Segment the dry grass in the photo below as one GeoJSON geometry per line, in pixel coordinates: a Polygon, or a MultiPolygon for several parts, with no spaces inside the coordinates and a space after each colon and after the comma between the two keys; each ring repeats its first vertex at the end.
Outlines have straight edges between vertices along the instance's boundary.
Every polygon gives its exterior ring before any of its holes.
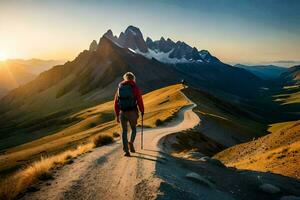
{"type": "MultiPolygon", "coordinates": [[[[67,146],[70,144],[74,145],[74,146],[87,138],[94,137],[95,134],[112,134],[119,131],[119,126],[115,121],[113,113],[113,102],[111,101],[86,109],[67,117],[79,119],[76,123],[70,125],[59,131],[52,134],[6,150],[5,154],[0,155],[0,170],[5,170],[25,164],[27,160],[34,160],[39,159],[41,155],[40,152],[47,152],[47,154],[52,152],[65,151],[67,146]]],[[[173,85],[168,87],[162,88],[143,95],[145,106],[144,127],[156,127],[156,121],[159,120],[163,122],[169,119],[176,114],[181,107],[187,105],[189,103],[180,92],[182,85],[173,85]]],[[[141,123],[141,117],[138,122],[141,123]]]]}
{"type": "Polygon", "coordinates": [[[228,166],[238,167],[236,168],[267,172],[269,171],[275,173],[300,179],[300,172],[299,168],[300,156],[300,120],[294,121],[274,124],[269,128],[270,134],[253,141],[238,145],[232,147],[216,155],[215,158],[219,159],[228,166]]]}
{"type": "Polygon", "coordinates": [[[278,94],[273,96],[274,100],[274,101],[278,102],[282,105],[297,104],[299,104],[300,102],[300,90],[299,92],[300,85],[295,85],[291,86],[287,86],[283,87],[282,94],[278,94]]]}
{"type": "Polygon", "coordinates": [[[100,134],[102,135],[99,135],[93,138],[93,142],[95,146],[95,147],[99,147],[105,145],[113,143],[114,140],[112,136],[110,135],[104,134],[100,134]]]}
{"type": "Polygon", "coordinates": [[[120,134],[117,132],[113,132],[113,137],[115,138],[120,137],[120,134]]]}
{"type": "Polygon", "coordinates": [[[143,96],[145,105],[145,107],[144,126],[149,127],[156,127],[163,124],[164,122],[168,121],[174,117],[181,107],[185,106],[190,104],[190,103],[180,92],[183,88],[181,84],[176,84],[178,85],[174,85],[159,89],[149,93],[143,96]]]}
{"type": "MultiPolygon", "coordinates": [[[[100,105],[83,110],[69,117],[74,117],[80,121],[71,125],[56,133],[7,150],[5,154],[0,155],[0,169],[7,169],[23,163],[30,159],[38,159],[33,157],[41,152],[47,152],[47,153],[63,151],[55,156],[47,157],[43,157],[7,178],[0,181],[0,199],[14,199],[19,193],[23,192],[31,185],[42,179],[48,179],[52,177],[51,170],[55,167],[70,163],[75,157],[89,151],[96,146],[101,146],[113,142],[113,137],[119,137],[118,131],[119,127],[113,118],[113,102],[111,101],[100,105]],[[65,145],[81,141],[85,138],[92,139],[92,142],[83,146],[79,146],[74,150],[65,150],[65,145]],[[100,135],[95,137],[96,133],[100,135]]],[[[144,118],[144,125],[150,127],[156,127],[157,120],[163,122],[167,121],[175,115],[181,107],[190,104],[180,92],[183,87],[179,84],[156,90],[143,96],[146,110],[144,118]]]]}
{"type": "Polygon", "coordinates": [[[35,183],[39,180],[51,179],[52,177],[51,169],[55,168],[54,167],[63,165],[71,160],[69,159],[75,158],[80,155],[91,150],[94,146],[94,144],[88,144],[79,146],[74,150],[69,150],[60,154],[54,156],[48,157],[43,157],[39,160],[29,165],[25,168],[17,172],[13,175],[1,180],[0,185],[0,199],[7,200],[14,199],[19,193],[23,192],[31,185],[35,183]]]}

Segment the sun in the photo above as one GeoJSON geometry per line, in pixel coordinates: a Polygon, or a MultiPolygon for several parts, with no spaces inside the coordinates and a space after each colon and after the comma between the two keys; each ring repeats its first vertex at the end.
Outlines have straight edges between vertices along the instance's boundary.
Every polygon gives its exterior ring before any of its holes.
{"type": "Polygon", "coordinates": [[[8,57],[6,53],[6,52],[0,50],[0,61],[5,61],[8,57]]]}

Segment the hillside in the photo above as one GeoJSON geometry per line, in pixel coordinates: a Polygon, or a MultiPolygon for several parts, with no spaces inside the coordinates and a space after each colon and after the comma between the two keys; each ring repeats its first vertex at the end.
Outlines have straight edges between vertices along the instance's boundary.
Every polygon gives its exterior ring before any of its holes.
{"type": "Polygon", "coordinates": [[[235,67],[242,68],[246,70],[263,79],[267,80],[274,79],[278,78],[281,74],[289,70],[288,69],[288,68],[276,66],[274,65],[256,65],[252,66],[239,64],[236,64],[235,67]]]}
{"type": "Polygon", "coordinates": [[[28,60],[14,59],[9,59],[11,60],[1,61],[0,64],[0,97],[4,96],[10,90],[27,83],[37,77],[38,74],[49,69],[50,68],[58,64],[60,64],[64,61],[48,60],[32,59],[28,60]]]}
{"type": "Polygon", "coordinates": [[[5,61],[4,61],[1,63],[7,66],[21,67],[26,68],[27,71],[33,74],[37,75],[44,71],[48,70],[54,66],[59,65],[65,63],[65,61],[63,60],[47,60],[32,58],[34,59],[26,59],[28,60],[20,59],[9,59],[5,61]]]}
{"type": "Polygon", "coordinates": [[[29,133],[35,133],[45,128],[49,132],[56,130],[55,126],[45,125],[46,121],[54,116],[65,117],[70,114],[78,112],[83,109],[94,106],[112,99],[116,89],[117,85],[125,72],[131,71],[136,75],[138,84],[143,92],[147,92],[176,83],[184,79],[188,84],[209,92],[219,94],[221,97],[233,100],[241,101],[242,98],[249,98],[258,92],[260,87],[263,82],[252,74],[242,69],[238,69],[225,64],[205,50],[199,51],[183,42],[174,42],[170,40],[165,45],[162,39],[157,42],[158,46],[148,47],[139,29],[130,25],[119,37],[114,36],[110,30],[102,36],[99,42],[93,41],[88,50],[84,50],[72,61],[67,62],[62,65],[58,65],[38,75],[34,80],[11,91],[0,100],[0,139],[12,138],[18,134],[29,133]],[[157,57],[158,54],[177,62],[173,63],[165,62],[157,57]],[[164,53],[170,49],[163,49],[164,45],[169,48],[173,48],[174,54],[164,53]],[[157,51],[154,57],[149,57],[151,51],[157,51]],[[38,126],[35,124],[42,121],[43,123],[38,126]],[[240,84],[235,84],[237,80],[240,84]]]}
{"type": "Polygon", "coordinates": [[[127,71],[131,71],[135,73],[138,78],[137,81],[143,91],[149,91],[170,84],[178,82],[179,80],[174,72],[165,66],[155,61],[147,59],[140,55],[136,55],[127,49],[122,49],[105,37],[100,40],[97,51],[88,50],[83,51],[74,61],[58,66],[56,66],[50,70],[41,74],[34,80],[26,85],[12,91],[1,100],[1,110],[9,116],[16,120],[18,113],[22,112],[24,117],[35,118],[66,110],[93,105],[107,100],[113,96],[115,89],[123,74],[127,71]],[[44,106],[46,102],[52,101],[47,107],[44,106]],[[16,114],[14,109],[17,105],[19,108],[16,114]],[[148,84],[153,81],[157,84],[148,84]]]}
{"type": "Polygon", "coordinates": [[[240,169],[246,169],[259,171],[266,172],[270,172],[292,177],[299,179],[300,177],[300,173],[298,164],[300,161],[300,146],[299,142],[300,136],[300,121],[291,121],[282,123],[274,124],[269,128],[270,134],[253,141],[235,146],[224,151],[218,154],[214,157],[221,160],[225,164],[232,167],[236,167],[240,169]]]}
{"type": "Polygon", "coordinates": [[[273,101],[278,104],[282,114],[287,113],[293,115],[295,120],[288,122],[286,118],[276,122],[270,123],[267,131],[267,135],[252,141],[231,147],[215,155],[215,158],[219,159],[228,166],[236,167],[240,169],[245,169],[276,173],[300,179],[300,172],[298,168],[298,164],[300,161],[299,149],[300,129],[299,114],[300,107],[299,94],[299,84],[298,80],[299,72],[299,67],[296,66],[289,69],[278,78],[274,88],[271,92],[273,101]]]}
{"type": "Polygon", "coordinates": [[[300,108],[300,78],[300,66],[295,66],[290,68],[289,69],[289,70],[281,75],[273,84],[277,88],[273,94],[273,97],[274,101],[289,109],[290,112],[297,112],[300,108]]]}
{"type": "Polygon", "coordinates": [[[298,65],[299,66],[294,66],[289,68],[285,73],[281,74],[281,75],[278,79],[279,83],[285,85],[296,85],[294,84],[299,85],[300,83],[300,66],[298,65]]]}
{"type": "MultiPolygon", "coordinates": [[[[73,148],[79,144],[88,142],[92,137],[98,134],[111,134],[114,132],[119,132],[119,126],[116,124],[113,109],[113,102],[111,101],[92,107],[88,108],[72,114],[62,115],[53,115],[36,124],[32,124],[29,130],[31,134],[23,133],[25,134],[19,133],[14,135],[10,134],[9,137],[0,139],[0,146],[1,152],[0,159],[0,171],[9,170],[38,158],[42,155],[51,155],[62,151],[63,150],[73,148]]],[[[169,121],[178,112],[179,108],[190,103],[179,92],[182,87],[181,85],[173,85],[145,94],[144,99],[146,110],[144,118],[145,120],[145,127],[155,127],[164,123],[164,121],[169,121]]]]}
{"type": "Polygon", "coordinates": [[[37,76],[34,74],[29,72],[25,67],[21,66],[17,66],[4,64],[0,64],[0,88],[7,91],[17,87],[23,84],[27,83],[35,78],[37,76]]]}
{"type": "Polygon", "coordinates": [[[240,102],[227,101],[219,98],[206,92],[192,88],[188,88],[183,91],[189,98],[197,104],[197,106],[194,110],[198,115],[202,121],[201,125],[197,127],[199,131],[209,137],[215,137],[217,138],[212,138],[226,146],[231,146],[238,143],[248,140],[261,135],[260,131],[265,129],[266,122],[262,116],[256,114],[252,107],[246,104],[243,104],[240,102]]]}

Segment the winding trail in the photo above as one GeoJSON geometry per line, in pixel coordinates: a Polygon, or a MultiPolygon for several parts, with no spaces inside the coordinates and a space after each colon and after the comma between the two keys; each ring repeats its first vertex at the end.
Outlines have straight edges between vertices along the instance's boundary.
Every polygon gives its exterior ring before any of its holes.
{"type": "Polygon", "coordinates": [[[140,150],[140,132],[138,132],[135,143],[136,151],[131,157],[123,157],[122,147],[120,139],[117,143],[95,149],[90,154],[83,155],[76,159],[72,165],[68,165],[64,167],[55,174],[55,179],[47,182],[39,186],[40,190],[36,192],[26,194],[22,199],[87,199],[140,199],[139,193],[143,192],[143,198],[147,192],[147,198],[155,197],[160,183],[159,179],[154,177],[155,173],[156,164],[159,163],[167,166],[168,159],[160,154],[160,149],[157,144],[161,138],[168,134],[192,128],[200,122],[199,117],[191,109],[197,105],[193,104],[183,108],[178,112],[177,117],[166,126],[153,129],[146,129],[144,132],[144,149],[140,150]],[[147,188],[142,188],[143,182],[151,180],[151,185],[147,184],[147,188]]]}

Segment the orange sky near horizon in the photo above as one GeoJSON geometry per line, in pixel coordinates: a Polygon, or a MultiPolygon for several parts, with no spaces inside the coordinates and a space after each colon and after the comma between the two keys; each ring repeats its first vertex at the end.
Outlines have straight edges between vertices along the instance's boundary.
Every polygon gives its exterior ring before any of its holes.
{"type": "Polygon", "coordinates": [[[161,37],[170,38],[175,41],[180,40],[200,49],[206,49],[224,62],[235,63],[256,63],[283,60],[300,61],[300,40],[297,32],[285,29],[275,28],[270,25],[261,24],[257,21],[246,20],[239,12],[236,17],[232,14],[217,12],[213,13],[197,12],[185,5],[188,9],[172,3],[160,3],[156,2],[152,4],[145,2],[128,7],[120,0],[116,3],[108,3],[111,1],[83,1],[28,1],[2,0],[0,4],[0,60],[11,58],[19,58],[28,59],[32,58],[49,59],[72,60],[82,51],[88,48],[91,41],[95,39],[98,40],[109,28],[117,35],[129,25],[140,27],[145,39],[148,36],[155,40],[161,37]],[[152,8],[144,11],[145,3],[152,8]],[[167,9],[169,13],[163,14],[167,9]]]}

